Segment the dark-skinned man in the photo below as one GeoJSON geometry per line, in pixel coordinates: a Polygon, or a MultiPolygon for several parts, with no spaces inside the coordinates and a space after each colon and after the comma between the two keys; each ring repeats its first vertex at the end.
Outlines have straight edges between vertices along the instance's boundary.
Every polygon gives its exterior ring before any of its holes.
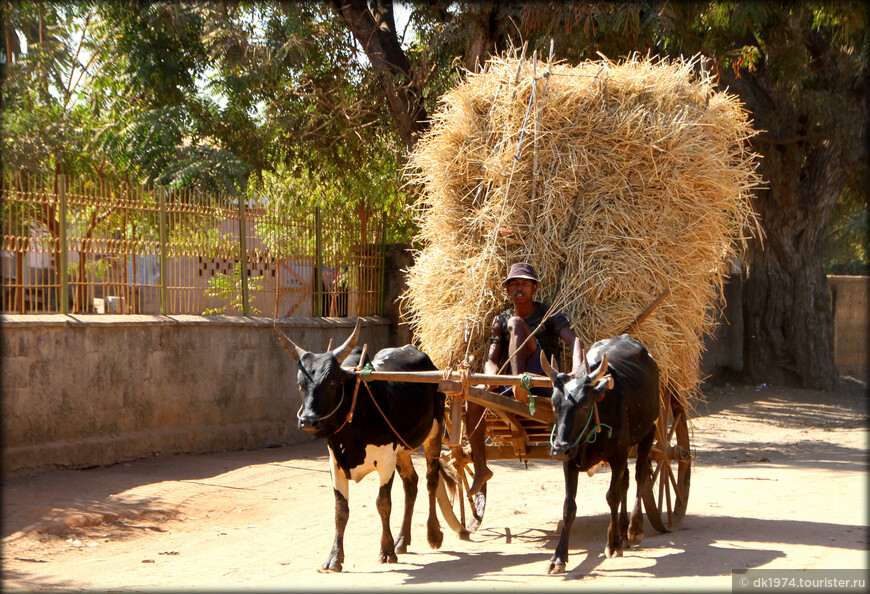
{"type": "MultiPolygon", "coordinates": [[[[572,348],[572,359],[574,369],[582,362],[582,343],[570,327],[568,319],[560,312],[552,312],[548,315],[549,305],[533,300],[538,287],[537,274],[530,263],[514,263],[503,284],[514,306],[503,311],[494,318],[491,328],[490,345],[484,367],[484,374],[497,374],[508,358],[510,362],[510,372],[513,376],[528,373],[544,375],[540,363],[540,351],[546,353],[548,360],[554,355],[558,358],[561,340],[572,348]]],[[[467,402],[467,426],[474,470],[474,480],[469,490],[470,496],[478,493],[493,474],[486,464],[485,443],[485,425],[482,420],[484,407],[478,404],[467,402]]],[[[532,395],[550,397],[552,388],[532,388],[532,395]]],[[[520,402],[528,403],[528,397],[522,389],[514,389],[520,402]]],[[[489,386],[490,390],[496,392],[508,392],[510,387],[489,386]]]]}

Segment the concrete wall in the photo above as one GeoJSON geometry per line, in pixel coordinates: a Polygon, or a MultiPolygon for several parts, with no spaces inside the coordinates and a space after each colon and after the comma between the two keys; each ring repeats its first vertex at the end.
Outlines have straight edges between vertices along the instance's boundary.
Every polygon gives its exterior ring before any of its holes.
{"type": "Polygon", "coordinates": [[[841,375],[848,375],[867,381],[870,377],[870,339],[868,335],[868,293],[870,293],[870,276],[828,276],[828,283],[833,305],[834,323],[834,340],[835,362],[841,375]]]}
{"type": "MultiPolygon", "coordinates": [[[[267,447],[311,439],[296,428],[295,414],[299,404],[294,365],[273,334],[272,319],[239,317],[71,315],[2,315],[0,341],[2,402],[3,472],[7,476],[56,468],[77,468],[115,463],[151,455],[267,447]]],[[[867,304],[870,277],[830,277],[829,282],[834,303],[835,359],[840,373],[866,379],[869,373],[867,304]]],[[[701,366],[703,376],[742,368],[743,340],[740,275],[735,273],[727,286],[724,319],[707,343],[701,366]]],[[[288,318],[277,323],[302,348],[323,352],[331,337],[336,345],[350,334],[355,321],[341,318],[288,318]]],[[[408,328],[387,318],[363,318],[362,342],[368,342],[370,354],[384,347],[408,343],[408,328]]],[[[399,271],[411,262],[406,246],[400,246],[389,257],[387,314],[398,317],[395,296],[401,293],[403,278],[399,271]]]]}
{"type": "MultiPolygon", "coordinates": [[[[78,468],[115,463],[151,455],[256,448],[301,442],[311,438],[296,428],[295,414],[299,406],[295,364],[282,348],[273,331],[271,319],[238,317],[73,315],[3,315],[0,337],[2,404],[3,473],[7,476],[56,468],[78,468]]],[[[277,321],[282,330],[303,349],[324,351],[331,337],[337,346],[348,337],[356,320],[333,318],[294,318],[277,321]]],[[[368,342],[370,354],[388,345],[389,319],[364,317],[360,343],[368,342]]]]}

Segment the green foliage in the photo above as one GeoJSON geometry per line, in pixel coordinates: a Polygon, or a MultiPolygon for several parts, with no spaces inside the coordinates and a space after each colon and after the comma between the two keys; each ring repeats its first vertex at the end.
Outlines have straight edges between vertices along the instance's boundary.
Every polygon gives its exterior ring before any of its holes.
{"type": "Polygon", "coordinates": [[[832,211],[830,220],[824,240],[823,254],[826,272],[833,274],[870,274],[870,224],[867,195],[865,184],[854,183],[846,188],[832,211]]]}
{"type": "Polygon", "coordinates": [[[114,26],[113,48],[119,57],[123,57],[124,72],[129,75],[130,91],[147,106],[159,107],[183,105],[188,95],[195,93],[195,81],[206,65],[206,49],[202,39],[203,19],[197,3],[147,0],[143,2],[108,2],[99,7],[102,16],[114,26]]]}
{"type": "MultiPolygon", "coordinates": [[[[3,3],[4,21],[26,39],[27,53],[14,35],[10,39],[13,60],[4,71],[2,147],[5,165],[13,170],[95,173],[145,184],[245,196],[249,203],[275,199],[288,214],[317,205],[366,220],[387,214],[390,241],[406,241],[414,234],[409,189],[402,184],[403,146],[391,116],[384,87],[345,24],[328,2],[183,2],[148,0],[143,2],[3,3]]],[[[457,82],[471,61],[527,43],[545,60],[553,39],[557,58],[572,61],[594,58],[599,51],[614,59],[634,51],[709,56],[715,73],[770,80],[768,92],[787,93],[792,107],[779,115],[796,126],[789,134],[843,143],[847,155],[864,145],[856,102],[830,81],[852,81],[856,91],[866,84],[867,12],[859,3],[695,2],[658,1],[614,3],[466,2],[407,0],[413,27],[401,33],[406,57],[424,82],[424,106],[432,114],[442,93],[457,82]]]]}
{"type": "MultiPolygon", "coordinates": [[[[243,311],[241,275],[241,267],[244,263],[238,262],[234,265],[232,277],[226,274],[218,274],[208,280],[208,287],[205,292],[206,297],[219,299],[226,302],[223,306],[216,308],[207,308],[202,315],[215,315],[228,314],[234,311],[243,311]]],[[[247,279],[248,291],[262,291],[262,278],[254,278],[249,276],[247,279]]],[[[258,309],[252,307],[249,312],[254,315],[263,315],[258,309]]]]}

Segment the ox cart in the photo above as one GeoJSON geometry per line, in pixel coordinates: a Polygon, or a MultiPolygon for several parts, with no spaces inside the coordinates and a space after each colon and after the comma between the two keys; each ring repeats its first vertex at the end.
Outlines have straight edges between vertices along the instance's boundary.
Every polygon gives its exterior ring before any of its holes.
{"type": "MultiPolygon", "coordinates": [[[[549,398],[531,396],[528,406],[513,398],[478,387],[484,385],[517,386],[528,395],[531,388],[554,386],[550,377],[528,374],[519,376],[472,373],[465,371],[377,371],[369,369],[345,369],[364,381],[375,380],[427,383],[437,383],[439,390],[449,396],[445,413],[446,442],[441,459],[455,471],[459,488],[452,498],[444,492],[439,493],[438,502],[445,520],[452,529],[465,539],[481,525],[486,505],[486,486],[474,496],[468,495],[474,476],[470,447],[467,441],[463,411],[466,400],[484,406],[483,422],[486,426],[486,455],[488,460],[550,460],[554,412],[549,398]]],[[[677,394],[665,390],[660,393],[660,404],[653,445],[649,457],[652,463],[652,477],[641,494],[645,512],[652,526],[659,532],[669,532],[679,527],[684,517],[688,502],[692,461],[687,408],[677,394]]],[[[668,292],[666,291],[632,324],[632,328],[641,322],[668,292]]],[[[630,457],[636,457],[636,445],[629,452],[630,457]]],[[[438,489],[444,489],[442,481],[438,489]]]]}

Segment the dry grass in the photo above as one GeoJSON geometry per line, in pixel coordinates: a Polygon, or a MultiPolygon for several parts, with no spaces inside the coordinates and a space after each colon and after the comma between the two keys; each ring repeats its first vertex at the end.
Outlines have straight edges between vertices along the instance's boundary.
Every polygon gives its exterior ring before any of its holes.
{"type": "Polygon", "coordinates": [[[646,345],[661,366],[663,387],[671,387],[689,401],[696,395],[703,334],[711,329],[711,315],[731,260],[758,226],[751,204],[751,191],[759,184],[756,156],[748,151],[746,141],[753,133],[747,114],[734,96],[715,91],[710,77],[697,75],[699,60],[670,62],[634,57],[618,64],[605,59],[572,66],[523,60],[515,56],[491,59],[483,73],[467,75],[467,80],[445,95],[429,132],[419,142],[409,164],[409,178],[423,187],[420,209],[422,249],[409,273],[404,308],[417,342],[442,369],[471,356],[478,371],[485,357],[491,318],[509,304],[501,284],[511,263],[524,260],[533,263],[542,281],[536,299],[559,305],[587,346],[623,331],[667,286],[672,292],[632,334],[646,345]]]}

